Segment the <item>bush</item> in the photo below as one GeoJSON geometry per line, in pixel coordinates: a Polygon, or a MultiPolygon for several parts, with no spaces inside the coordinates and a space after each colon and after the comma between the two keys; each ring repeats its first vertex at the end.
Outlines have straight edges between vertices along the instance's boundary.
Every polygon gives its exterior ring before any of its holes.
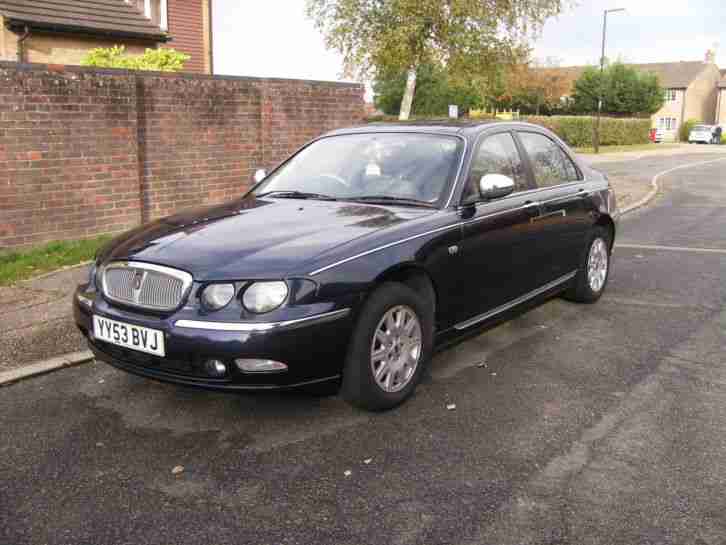
{"type": "Polygon", "coordinates": [[[726,134],[722,134],[721,139],[720,145],[726,145],[726,134]]]}
{"type": "Polygon", "coordinates": [[[143,55],[130,56],[125,54],[125,46],[115,46],[108,48],[95,48],[89,51],[81,62],[82,65],[106,68],[118,68],[132,70],[169,71],[173,72],[182,70],[185,62],[191,58],[190,56],[172,49],[147,49],[143,55]]]}
{"type": "MultiPolygon", "coordinates": [[[[525,121],[543,126],[556,134],[569,145],[573,147],[593,147],[593,128],[595,121],[595,117],[585,116],[528,116],[525,121]]],[[[620,118],[602,117],[600,127],[600,145],[629,145],[646,144],[650,143],[649,134],[651,126],[651,119],[620,118]]]]}
{"type": "Polygon", "coordinates": [[[679,132],[679,137],[680,141],[684,142],[688,142],[689,137],[690,133],[694,126],[700,124],[700,121],[694,119],[690,119],[681,125],[679,132]]]}

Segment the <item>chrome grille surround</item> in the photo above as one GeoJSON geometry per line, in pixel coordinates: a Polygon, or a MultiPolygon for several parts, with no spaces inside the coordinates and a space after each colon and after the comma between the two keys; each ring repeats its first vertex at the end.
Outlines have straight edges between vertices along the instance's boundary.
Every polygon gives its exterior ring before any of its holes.
{"type": "Polygon", "coordinates": [[[184,271],[163,266],[140,262],[116,261],[104,266],[101,275],[103,295],[111,301],[148,310],[161,311],[170,311],[179,307],[187,297],[193,281],[192,275],[184,271]]]}

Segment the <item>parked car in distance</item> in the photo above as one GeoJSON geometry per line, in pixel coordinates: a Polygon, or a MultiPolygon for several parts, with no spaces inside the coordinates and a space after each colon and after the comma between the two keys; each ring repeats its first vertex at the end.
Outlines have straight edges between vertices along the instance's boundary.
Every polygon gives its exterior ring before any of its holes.
{"type": "Polygon", "coordinates": [[[576,302],[597,302],[607,283],[618,212],[607,177],[581,164],[564,143],[546,129],[526,123],[490,121],[376,125],[333,131],[309,143],[269,174],[242,197],[226,204],[185,212],[138,227],[110,242],[98,255],[87,282],[79,287],[74,298],[74,317],[98,359],[135,374],[164,381],[221,390],[245,390],[303,387],[338,389],[349,402],[370,410],[389,409],[411,396],[436,348],[495,323],[558,293],[576,302]]]}
{"type": "Polygon", "coordinates": [[[689,143],[718,144],[720,144],[720,138],[716,139],[715,130],[715,126],[709,125],[702,124],[698,125],[695,125],[691,130],[689,134],[689,143]]]}
{"type": "Polygon", "coordinates": [[[654,143],[660,143],[666,140],[667,136],[667,132],[662,128],[655,128],[657,129],[652,129],[652,139],[654,143]]]}

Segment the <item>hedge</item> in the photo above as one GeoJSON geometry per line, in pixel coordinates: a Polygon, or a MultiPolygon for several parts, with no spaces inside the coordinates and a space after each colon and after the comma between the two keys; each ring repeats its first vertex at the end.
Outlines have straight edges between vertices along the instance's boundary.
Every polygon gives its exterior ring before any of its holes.
{"type": "MultiPolygon", "coordinates": [[[[541,125],[555,133],[569,145],[575,147],[592,147],[593,127],[596,118],[587,116],[528,116],[525,121],[541,125]]],[[[650,119],[619,118],[602,117],[600,128],[600,145],[627,145],[646,144],[650,142],[649,135],[651,124],[650,119]]]]}

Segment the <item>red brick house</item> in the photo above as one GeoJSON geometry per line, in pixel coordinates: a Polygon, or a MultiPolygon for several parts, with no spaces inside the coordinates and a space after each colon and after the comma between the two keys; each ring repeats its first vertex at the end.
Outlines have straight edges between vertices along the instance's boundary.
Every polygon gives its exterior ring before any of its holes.
{"type": "Polygon", "coordinates": [[[0,0],[0,60],[54,64],[78,64],[89,49],[123,44],[129,53],[141,53],[147,48],[170,47],[190,55],[191,59],[185,64],[185,71],[211,74],[213,70],[211,29],[211,0],[0,0]]]}

